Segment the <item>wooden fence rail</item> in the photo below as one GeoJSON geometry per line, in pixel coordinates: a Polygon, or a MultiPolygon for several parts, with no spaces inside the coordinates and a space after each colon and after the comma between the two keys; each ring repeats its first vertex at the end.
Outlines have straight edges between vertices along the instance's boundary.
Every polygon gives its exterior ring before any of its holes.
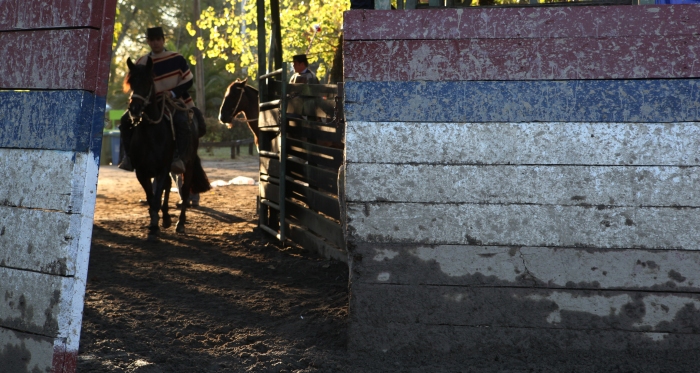
{"type": "Polygon", "coordinates": [[[231,141],[217,142],[203,142],[199,144],[200,148],[228,147],[230,147],[230,158],[235,160],[236,155],[240,155],[240,149],[241,145],[248,145],[248,154],[253,156],[254,152],[254,138],[238,140],[231,141]]]}

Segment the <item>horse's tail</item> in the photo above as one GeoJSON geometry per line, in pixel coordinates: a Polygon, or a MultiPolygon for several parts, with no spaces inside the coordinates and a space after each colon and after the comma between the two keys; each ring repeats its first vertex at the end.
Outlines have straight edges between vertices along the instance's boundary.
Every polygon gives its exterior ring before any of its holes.
{"type": "Polygon", "coordinates": [[[193,157],[192,162],[193,171],[191,191],[193,193],[202,193],[210,190],[211,188],[210,182],[202,166],[200,157],[196,153],[193,157]]]}

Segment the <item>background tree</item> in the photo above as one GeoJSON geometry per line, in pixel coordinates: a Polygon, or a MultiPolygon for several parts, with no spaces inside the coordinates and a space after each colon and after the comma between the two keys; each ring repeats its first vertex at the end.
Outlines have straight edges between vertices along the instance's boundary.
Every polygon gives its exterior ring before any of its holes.
{"type": "MultiPolygon", "coordinates": [[[[322,81],[331,68],[334,54],[339,45],[339,37],[341,33],[343,11],[349,9],[349,0],[312,0],[308,1],[290,0],[280,0],[280,20],[282,36],[283,60],[290,61],[293,54],[307,53],[311,64],[317,67],[317,74],[322,81]],[[314,25],[320,26],[320,31],[315,33],[314,25]],[[312,38],[314,42],[307,52],[312,38]]],[[[197,46],[205,52],[205,56],[210,59],[222,59],[227,61],[226,70],[232,73],[244,73],[245,76],[254,77],[258,76],[257,45],[257,13],[256,0],[226,0],[226,6],[219,10],[214,7],[204,9],[197,24],[204,32],[203,37],[197,40],[197,46]]],[[[266,17],[266,35],[271,35],[270,17],[266,17]]],[[[190,35],[195,35],[193,26],[190,22],[187,26],[190,35]]],[[[266,2],[266,14],[269,14],[269,2],[266,2]]]]}

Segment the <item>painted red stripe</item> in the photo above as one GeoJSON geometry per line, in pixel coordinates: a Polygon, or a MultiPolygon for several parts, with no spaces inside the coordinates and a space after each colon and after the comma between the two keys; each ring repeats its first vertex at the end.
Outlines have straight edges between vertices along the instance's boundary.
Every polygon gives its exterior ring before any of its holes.
{"type": "Polygon", "coordinates": [[[0,33],[0,43],[3,47],[3,64],[0,64],[0,87],[4,88],[25,89],[82,89],[90,91],[94,91],[96,87],[96,77],[98,70],[99,50],[101,35],[100,30],[86,29],[56,30],[28,31],[6,33],[0,33]]]}
{"type": "Polygon", "coordinates": [[[77,27],[86,26],[100,29],[103,23],[104,10],[110,1],[100,0],[48,0],[38,1],[16,0],[2,0],[0,4],[0,30],[34,29],[43,28],[77,27]]]}
{"type": "Polygon", "coordinates": [[[417,80],[438,81],[473,80],[553,80],[578,79],[688,78],[700,76],[700,63],[697,57],[700,52],[700,38],[692,36],[675,36],[671,37],[636,37],[564,39],[497,39],[441,40],[361,41],[345,42],[345,80],[350,81],[408,81],[417,80]]]}
{"type": "Polygon", "coordinates": [[[634,6],[618,6],[491,8],[470,7],[455,9],[410,10],[406,11],[355,10],[346,12],[344,16],[344,40],[391,40],[414,39],[527,38],[602,37],[649,35],[667,36],[700,34],[700,6],[692,5],[634,6]]]}
{"type": "Polygon", "coordinates": [[[98,96],[103,97],[107,96],[110,68],[112,53],[112,47],[117,0],[103,0],[103,13],[101,17],[101,23],[99,49],[98,59],[96,68],[97,72],[96,80],[95,93],[98,96]]]}

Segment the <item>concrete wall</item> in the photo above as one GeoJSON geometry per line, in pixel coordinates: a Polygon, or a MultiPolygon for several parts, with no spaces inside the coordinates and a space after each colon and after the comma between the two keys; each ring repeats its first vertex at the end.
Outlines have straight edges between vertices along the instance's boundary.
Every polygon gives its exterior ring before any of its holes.
{"type": "Polygon", "coordinates": [[[488,371],[541,369],[545,371],[656,371],[696,371],[700,358],[695,350],[700,346],[700,171],[700,22],[700,7],[689,5],[666,6],[604,6],[532,8],[480,8],[401,11],[348,11],[345,16],[346,155],[347,233],[351,265],[350,348],[407,367],[419,364],[488,371]]]}
{"type": "Polygon", "coordinates": [[[76,365],[94,210],[116,0],[56,0],[44,1],[0,0],[0,107],[0,372],[75,372],[76,365]]]}

